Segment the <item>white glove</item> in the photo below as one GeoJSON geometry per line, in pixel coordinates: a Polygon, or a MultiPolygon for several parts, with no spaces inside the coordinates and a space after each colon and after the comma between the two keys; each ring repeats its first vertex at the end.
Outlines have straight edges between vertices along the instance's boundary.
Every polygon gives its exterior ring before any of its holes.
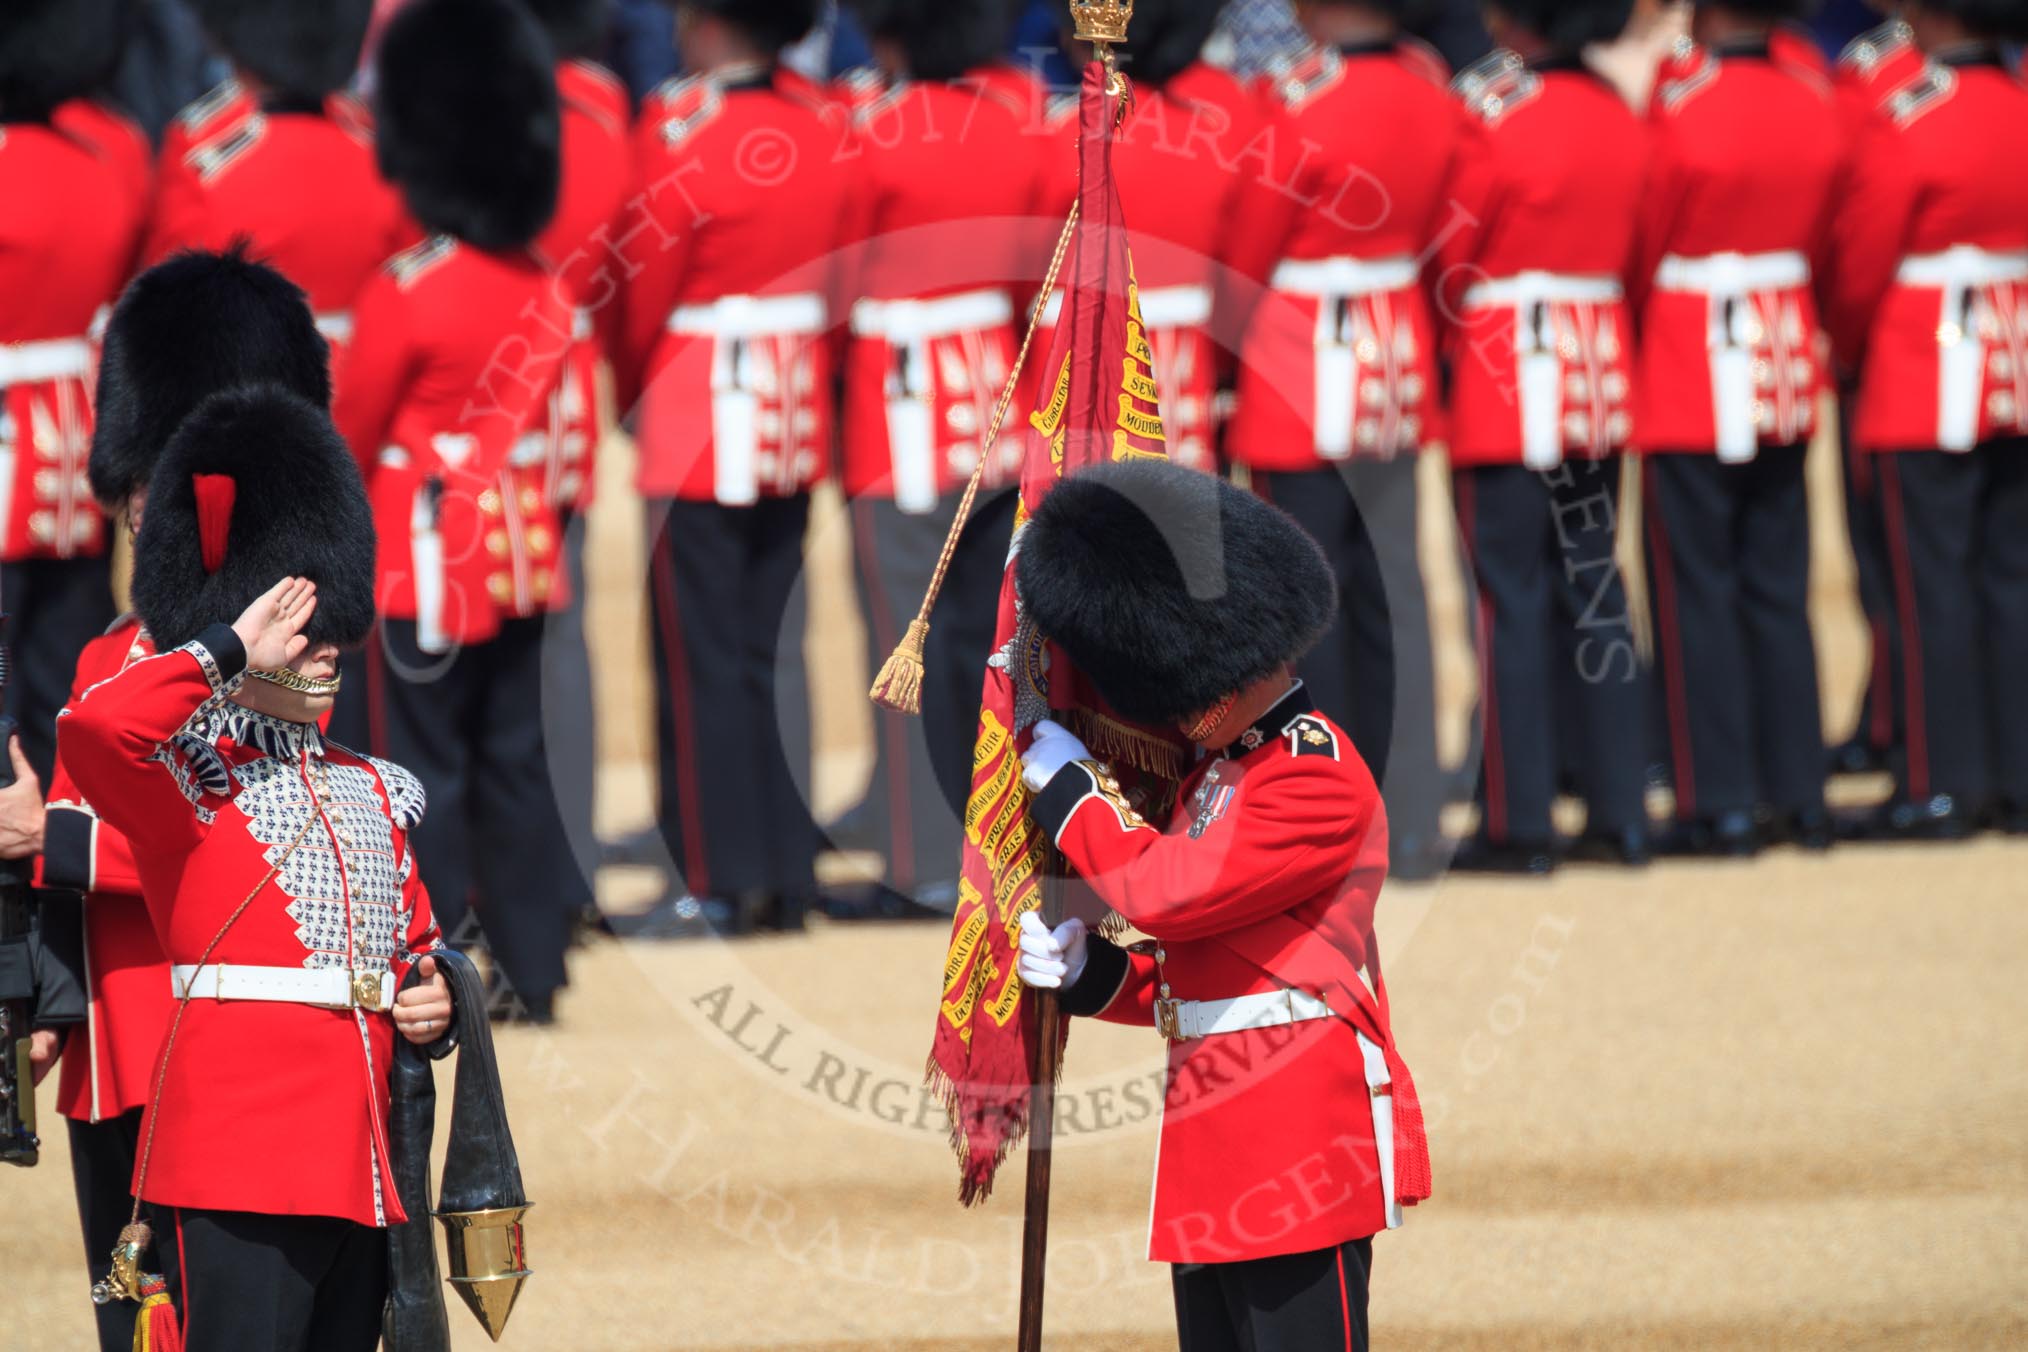
{"type": "Polygon", "coordinates": [[[1046,989],[1056,989],[1074,985],[1086,966],[1088,952],[1086,925],[1080,919],[1070,918],[1050,932],[1035,911],[1031,910],[1021,916],[1017,974],[1025,986],[1046,989]]]}
{"type": "Polygon", "coordinates": [[[1033,739],[1029,748],[1023,755],[1023,782],[1032,793],[1040,793],[1065,764],[1090,758],[1090,753],[1081,740],[1065,728],[1051,720],[1041,720],[1035,726],[1033,739]]]}

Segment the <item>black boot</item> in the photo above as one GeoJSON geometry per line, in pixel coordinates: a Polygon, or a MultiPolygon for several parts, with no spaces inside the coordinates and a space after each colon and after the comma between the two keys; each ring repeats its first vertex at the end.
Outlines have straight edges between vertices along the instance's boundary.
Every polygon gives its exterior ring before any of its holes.
{"type": "Polygon", "coordinates": [[[1462,842],[1451,858],[1450,867],[1455,872],[1503,874],[1513,876],[1547,876],[1554,871],[1556,864],[1555,854],[1551,842],[1493,841],[1479,834],[1462,842]]]}

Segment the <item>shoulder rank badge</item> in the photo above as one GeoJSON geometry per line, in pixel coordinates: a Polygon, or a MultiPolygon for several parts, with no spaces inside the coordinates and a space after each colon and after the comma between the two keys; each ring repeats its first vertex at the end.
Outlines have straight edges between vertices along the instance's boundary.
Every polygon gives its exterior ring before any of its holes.
{"type": "Polygon", "coordinates": [[[1536,96],[1541,88],[1541,78],[1526,67],[1521,57],[1510,50],[1498,49],[1460,72],[1452,82],[1452,88],[1469,109],[1490,125],[1495,125],[1516,107],[1536,96]]]}
{"type": "Polygon", "coordinates": [[[1907,126],[1948,100],[1956,90],[1959,81],[1955,72],[1947,66],[1931,63],[1915,78],[1892,94],[1885,102],[1885,110],[1898,126],[1907,126]]]}
{"type": "Polygon", "coordinates": [[[1291,721],[1284,730],[1284,734],[1289,740],[1291,754],[1296,756],[1315,755],[1328,756],[1335,761],[1340,759],[1337,734],[1329,724],[1315,715],[1303,714],[1291,721]]]}
{"type": "Polygon", "coordinates": [[[1281,101],[1292,110],[1299,109],[1336,83],[1343,73],[1343,59],[1334,47],[1313,47],[1270,71],[1268,78],[1270,87],[1281,101]]]}

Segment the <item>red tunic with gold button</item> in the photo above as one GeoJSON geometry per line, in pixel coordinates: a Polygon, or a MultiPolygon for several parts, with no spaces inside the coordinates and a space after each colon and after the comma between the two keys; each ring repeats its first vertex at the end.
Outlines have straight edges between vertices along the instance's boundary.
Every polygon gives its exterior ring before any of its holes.
{"type": "MultiPolygon", "coordinates": [[[[139,661],[85,692],[59,719],[59,751],[81,791],[131,843],[156,931],[170,962],[389,973],[398,987],[418,955],[440,940],[407,838],[424,810],[421,787],[404,769],[323,742],[314,725],[284,722],[220,699],[244,678],[244,651],[227,625],[215,625],[190,645],[139,661]]],[[[195,999],[185,1009],[151,1114],[152,1147],[139,1193],[155,1205],[345,1218],[368,1226],[404,1220],[388,1166],[388,1081],[395,1031],[388,1010],[326,1008],[292,1001],[195,999]]]]}
{"type": "MultiPolygon", "coordinates": [[[[142,898],[133,848],[121,830],[101,817],[78,789],[65,758],[59,753],[48,789],[44,849],[39,859],[38,884],[83,893],[88,1012],[82,1037],[74,1034],[65,1048],[57,1093],[57,1110],[67,1117],[90,1123],[104,1120],[147,1105],[156,1058],[173,1009],[169,969],[142,898]]],[[[137,617],[129,614],[86,647],[81,656],[70,700],[155,652],[137,617]]]]}
{"type": "Polygon", "coordinates": [[[1714,452],[1729,463],[1751,460],[1760,446],[1805,443],[1815,428],[1817,398],[1825,381],[1814,279],[1825,242],[1844,152],[1840,124],[1826,84],[1809,70],[1785,64],[1764,45],[1756,50],[1689,49],[1672,60],[1656,85],[1650,114],[1653,154],[1634,279],[1642,332],[1637,389],[1644,450],[1714,452]]]}
{"type": "Polygon", "coordinates": [[[104,521],[87,482],[95,366],[89,335],[96,315],[115,300],[129,273],[142,222],[130,165],[96,136],[69,130],[61,115],[53,123],[0,122],[0,292],[7,300],[0,308],[0,561],[96,556],[105,550],[104,521]]]}
{"type": "Polygon", "coordinates": [[[838,159],[844,116],[826,117],[813,86],[798,76],[754,65],[665,83],[645,101],[635,136],[637,186],[618,236],[628,275],[619,358],[623,390],[638,400],[639,487],[643,495],[740,506],[805,492],[827,474],[833,423],[834,328],[842,321],[841,251],[852,203],[851,168],[838,159]]]}
{"type": "Polygon", "coordinates": [[[1266,80],[1271,136],[1263,156],[1249,159],[1245,214],[1234,230],[1250,252],[1242,270],[1267,290],[1251,311],[1241,351],[1237,409],[1226,441],[1234,461],[1265,470],[1298,471],[1348,457],[1388,457],[1416,450],[1433,438],[1437,403],[1435,336],[1422,269],[1450,215],[1449,191],[1463,132],[1463,116],[1447,93],[1442,62],[1419,44],[1402,41],[1352,49],[1314,48],[1266,80]]]}
{"type": "Polygon", "coordinates": [[[381,617],[414,621],[426,652],[490,639],[504,619],[533,617],[560,608],[567,600],[557,509],[538,484],[560,430],[557,395],[573,344],[571,308],[540,261],[530,251],[490,252],[438,235],[395,256],[365,285],[356,304],[356,336],[337,367],[333,417],[365,472],[377,533],[377,601],[381,617]]]}
{"type": "Polygon", "coordinates": [[[180,249],[223,250],[242,237],[251,241],[251,254],[281,271],[306,292],[321,332],[338,349],[350,340],[353,300],[377,267],[416,235],[394,191],[381,179],[375,162],[370,115],[358,101],[341,93],[327,97],[320,108],[265,108],[233,86],[227,98],[215,91],[181,116],[159,157],[156,194],[142,263],[147,267],[180,249]]]}
{"type": "Polygon", "coordinates": [[[1439,243],[1437,284],[1442,314],[1456,317],[1447,339],[1453,375],[1451,450],[1454,465],[1515,464],[1546,470],[1568,457],[1600,458],[1633,446],[1631,326],[1625,296],[1647,167],[1648,131],[1609,82],[1573,59],[1530,68],[1511,52],[1497,51],[1453,82],[1470,114],[1453,191],[1452,219],[1439,243]]]}
{"type": "MultiPolygon", "coordinates": [[[[1216,467],[1213,405],[1224,361],[1213,331],[1214,304],[1225,273],[1237,263],[1236,249],[1250,227],[1235,219],[1244,183],[1240,156],[1259,134],[1262,119],[1252,97],[1233,76],[1204,62],[1196,62],[1159,88],[1136,84],[1133,111],[1114,142],[1112,163],[1125,221],[1131,234],[1139,310],[1151,350],[1171,460],[1206,471],[1216,467]]],[[[1066,96],[1050,101],[1040,123],[1048,150],[1043,162],[1045,190],[1038,213],[1040,249],[1051,248],[1077,192],[1076,99],[1066,96]]],[[[1043,324],[1033,341],[1025,384],[1037,393],[1049,379],[1037,359],[1049,351],[1062,293],[1060,285],[1044,307],[1043,324]]]]}
{"type": "Polygon", "coordinates": [[[1172,1262],[1225,1262],[1322,1249],[1400,1224],[1399,1206],[1429,1196],[1429,1170],[1420,1109],[1394,1041],[1374,941],[1374,910],[1387,868],[1386,826],[1380,794],[1347,737],[1297,689],[1253,724],[1228,753],[1205,757],[1186,780],[1166,830],[1144,821],[1118,795],[1100,767],[1082,761],[1061,769],[1031,805],[1031,813],[1084,880],[1125,920],[1155,941],[1126,951],[1094,938],[1086,971],[1063,996],[1066,1010],[1144,1026],[1156,1023],[1158,997],[1201,1002],[1295,990],[1324,1001],[1333,1015],[1171,1042],[1152,1209],[1150,1259],[1172,1262]]]}
{"type": "MultiPolygon", "coordinates": [[[[1035,246],[1039,167],[1048,141],[1025,134],[1025,109],[984,79],[951,82],[897,81],[870,97],[855,91],[849,138],[838,152],[857,189],[849,238],[855,246],[845,374],[844,477],[846,494],[890,497],[904,512],[929,512],[943,496],[962,486],[980,462],[984,438],[1019,344],[1015,306],[1038,288],[1049,258],[1035,246]]],[[[1019,438],[1003,437],[983,480],[988,490],[1012,483],[1019,467],[1019,438]]]]}
{"type": "Polygon", "coordinates": [[[561,179],[555,215],[536,242],[535,251],[557,271],[559,284],[574,308],[575,345],[558,393],[557,436],[540,474],[540,488],[555,506],[566,512],[588,508],[594,489],[596,449],[601,438],[596,373],[613,325],[619,280],[611,264],[610,239],[628,195],[630,179],[629,103],[625,88],[612,73],[591,62],[572,59],[556,67],[562,125],[561,179]]]}

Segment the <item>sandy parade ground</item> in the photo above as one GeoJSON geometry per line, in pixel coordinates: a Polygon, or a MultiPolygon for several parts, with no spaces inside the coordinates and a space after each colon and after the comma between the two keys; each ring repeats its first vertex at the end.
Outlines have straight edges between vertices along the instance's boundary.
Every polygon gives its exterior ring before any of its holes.
{"type": "MultiPolygon", "coordinates": [[[[1398,1032],[1430,1114],[1437,1196],[1376,1245],[1376,1348],[1972,1348],[2028,1346],[2028,905],[2028,842],[1989,837],[1961,846],[1843,847],[1822,858],[1779,849],[1749,863],[1663,863],[1644,873],[1568,868],[1551,881],[1449,880],[1387,889],[1380,916],[1398,1032]]],[[[529,1195],[532,1277],[503,1343],[524,1348],[1012,1348],[1022,1157],[985,1208],[961,1211],[943,1120],[920,1089],[947,937],[937,924],[842,925],[816,920],[808,933],[729,943],[593,942],[577,954],[556,1028],[502,1030],[498,1045],[529,1195]]],[[[1059,1121],[1047,1344],[1056,1349],[1154,1349],[1175,1345],[1166,1271],[1143,1260],[1162,1048],[1147,1031],[1080,1022],[1070,1043],[1059,1121]]],[[[648,801],[637,591],[638,515],[617,453],[595,522],[592,625],[600,668],[601,826],[616,832],[642,823],[648,801]]],[[[61,1127],[37,1170],[0,1175],[0,1350],[88,1347],[90,1314],[61,1127]]],[[[833,503],[812,535],[811,604],[822,810],[850,801],[864,772],[866,654],[847,604],[833,503]]],[[[1831,493],[1819,494],[1818,616],[1831,733],[1842,734],[1859,680],[1859,632],[1831,493]]],[[[1426,521],[1448,746],[1457,749],[1472,677],[1439,493],[1426,521]]],[[[600,894],[615,911],[640,906],[654,880],[609,869],[600,894]]],[[[452,1309],[459,1347],[488,1346],[475,1321],[452,1309]]]]}

